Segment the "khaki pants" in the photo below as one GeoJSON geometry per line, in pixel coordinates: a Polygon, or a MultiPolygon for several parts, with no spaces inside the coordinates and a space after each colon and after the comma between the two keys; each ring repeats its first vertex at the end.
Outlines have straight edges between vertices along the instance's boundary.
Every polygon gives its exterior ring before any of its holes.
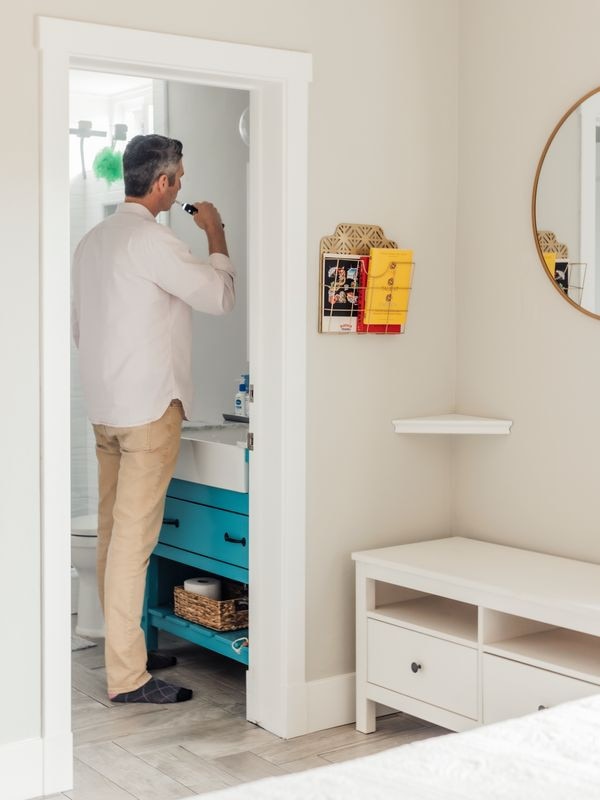
{"type": "Polygon", "coordinates": [[[147,569],[150,556],[157,542],[162,522],[167,488],[173,473],[179,450],[183,410],[179,401],[174,401],[159,420],[140,426],[125,428],[94,425],[99,473],[99,500],[97,570],[99,594],[105,617],[105,654],[108,690],[110,696],[135,690],[151,678],[146,669],[147,654],[141,619],[147,569]]]}

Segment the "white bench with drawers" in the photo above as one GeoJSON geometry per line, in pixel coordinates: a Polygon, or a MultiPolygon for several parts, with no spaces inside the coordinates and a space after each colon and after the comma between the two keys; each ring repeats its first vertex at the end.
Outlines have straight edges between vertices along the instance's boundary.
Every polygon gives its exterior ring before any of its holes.
{"type": "Polygon", "coordinates": [[[376,730],[376,702],[456,731],[531,713],[569,700],[600,693],[600,565],[458,537],[441,539],[353,553],[356,564],[357,626],[357,730],[367,733],[376,730]]]}

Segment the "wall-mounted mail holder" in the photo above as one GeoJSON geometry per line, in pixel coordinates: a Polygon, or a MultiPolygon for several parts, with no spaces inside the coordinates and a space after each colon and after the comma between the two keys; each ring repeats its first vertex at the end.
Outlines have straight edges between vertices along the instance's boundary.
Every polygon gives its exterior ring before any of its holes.
{"type": "Polygon", "coordinates": [[[575,303],[581,306],[587,268],[587,262],[576,262],[569,260],[568,248],[566,244],[557,241],[554,232],[547,230],[537,231],[539,245],[547,270],[559,289],[575,303]]]}
{"type": "Polygon", "coordinates": [[[342,223],[337,226],[333,235],[322,238],[320,244],[320,300],[319,331],[323,333],[362,333],[399,334],[405,331],[414,264],[412,250],[400,250],[395,242],[386,238],[382,229],[378,226],[342,223]]]}

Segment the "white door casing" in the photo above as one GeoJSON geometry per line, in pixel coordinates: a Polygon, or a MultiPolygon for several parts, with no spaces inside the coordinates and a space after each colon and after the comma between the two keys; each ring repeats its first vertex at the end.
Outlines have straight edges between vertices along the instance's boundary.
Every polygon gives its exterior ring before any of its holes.
{"type": "Polygon", "coordinates": [[[40,272],[41,400],[42,660],[42,747],[43,793],[50,794],[72,787],[72,748],[70,702],[70,314],[68,112],[68,69],[75,67],[249,90],[251,98],[251,127],[248,264],[249,274],[249,357],[255,394],[250,426],[256,441],[250,461],[250,505],[251,660],[248,675],[248,719],[285,738],[308,731],[305,671],[305,434],[307,208],[307,107],[312,58],[309,54],[41,17],[37,18],[42,80],[40,272]]]}

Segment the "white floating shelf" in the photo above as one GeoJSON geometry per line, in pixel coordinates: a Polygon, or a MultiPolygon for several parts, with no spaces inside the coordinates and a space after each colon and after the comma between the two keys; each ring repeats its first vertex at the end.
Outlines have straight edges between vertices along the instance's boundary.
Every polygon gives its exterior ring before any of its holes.
{"type": "Polygon", "coordinates": [[[462,415],[457,414],[446,414],[436,416],[409,418],[392,420],[396,433],[433,434],[472,434],[505,435],[510,433],[512,420],[498,419],[462,415]]]}

